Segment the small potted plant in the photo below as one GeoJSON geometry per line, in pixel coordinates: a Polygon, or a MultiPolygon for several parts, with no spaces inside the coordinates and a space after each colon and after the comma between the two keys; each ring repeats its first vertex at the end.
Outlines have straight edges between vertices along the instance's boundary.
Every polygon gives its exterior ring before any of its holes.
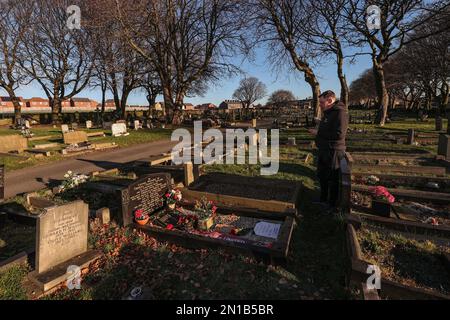
{"type": "Polygon", "coordinates": [[[212,201],[208,201],[206,198],[202,198],[200,201],[196,201],[195,208],[195,210],[197,214],[198,219],[197,224],[197,228],[201,230],[206,231],[210,229],[214,223],[214,219],[216,214],[217,207],[214,205],[212,201]]]}
{"type": "Polygon", "coordinates": [[[182,199],[182,195],[180,191],[178,190],[171,190],[165,194],[165,200],[170,210],[174,210],[177,202],[181,200],[182,199]]]}
{"type": "Polygon", "coordinates": [[[139,209],[135,211],[134,216],[136,222],[141,225],[146,225],[148,222],[150,218],[148,214],[143,211],[142,209],[139,209]]]}
{"type": "Polygon", "coordinates": [[[385,217],[390,217],[391,211],[391,206],[393,202],[394,204],[395,199],[384,186],[378,186],[377,187],[371,188],[370,191],[372,194],[372,209],[375,214],[385,217]]]}

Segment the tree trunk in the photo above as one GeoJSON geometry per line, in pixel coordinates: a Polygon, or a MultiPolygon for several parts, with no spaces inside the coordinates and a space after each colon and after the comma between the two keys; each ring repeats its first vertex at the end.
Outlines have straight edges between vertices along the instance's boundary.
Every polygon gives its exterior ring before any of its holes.
{"type": "Polygon", "coordinates": [[[13,121],[14,125],[17,125],[21,116],[21,108],[20,101],[15,94],[13,90],[7,90],[7,91],[12,102],[14,107],[14,112],[13,121]]]}
{"type": "Polygon", "coordinates": [[[101,112],[102,118],[105,112],[106,100],[106,88],[102,88],[102,93],[101,108],[101,112]]]}
{"type": "Polygon", "coordinates": [[[346,105],[348,108],[349,90],[345,75],[343,71],[343,58],[342,53],[337,55],[337,72],[341,87],[340,96],[340,101],[346,105]]]}
{"type": "Polygon", "coordinates": [[[379,108],[376,123],[380,125],[380,126],[384,126],[387,117],[388,103],[388,92],[386,86],[384,71],[383,66],[375,61],[374,62],[373,70],[375,81],[375,83],[378,101],[378,106],[379,108]]]}
{"type": "Polygon", "coordinates": [[[441,96],[439,110],[440,115],[444,116],[445,115],[448,102],[449,89],[449,85],[445,82],[443,82],[441,89],[441,96]]]}
{"type": "Polygon", "coordinates": [[[52,113],[51,118],[52,124],[56,125],[57,124],[60,122],[60,117],[62,110],[62,102],[59,96],[56,96],[50,101],[52,105],[52,113]]]}
{"type": "Polygon", "coordinates": [[[305,71],[305,80],[311,87],[313,99],[312,97],[312,106],[314,109],[314,114],[316,118],[320,118],[321,116],[321,112],[319,104],[320,89],[320,85],[315,75],[312,71],[305,71]]]}

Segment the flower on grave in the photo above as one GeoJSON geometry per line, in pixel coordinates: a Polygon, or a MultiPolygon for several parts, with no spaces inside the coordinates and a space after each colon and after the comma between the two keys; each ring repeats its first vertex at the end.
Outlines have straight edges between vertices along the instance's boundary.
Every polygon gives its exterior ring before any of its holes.
{"type": "Polygon", "coordinates": [[[394,203],[395,201],[395,197],[391,194],[389,192],[386,187],[381,186],[377,186],[369,189],[369,190],[376,199],[381,200],[385,200],[389,202],[390,203],[394,203]]]}
{"type": "Polygon", "coordinates": [[[374,185],[376,185],[380,180],[377,176],[373,175],[369,175],[371,176],[368,176],[366,182],[367,180],[367,184],[374,185]]]}
{"type": "Polygon", "coordinates": [[[206,197],[202,197],[200,201],[196,201],[195,206],[195,210],[197,214],[199,219],[204,220],[202,219],[207,219],[213,216],[215,216],[217,209],[217,208],[212,201],[207,201],[206,197]]]}
{"type": "Polygon", "coordinates": [[[164,200],[165,200],[167,204],[176,204],[177,202],[181,201],[182,197],[181,191],[179,190],[173,190],[173,189],[169,191],[164,195],[164,200]]]}
{"type": "Polygon", "coordinates": [[[59,187],[60,191],[68,190],[76,187],[83,183],[85,183],[89,178],[88,176],[81,174],[75,174],[71,171],[67,171],[67,172],[64,176],[65,180],[63,182],[59,187]]]}
{"type": "Polygon", "coordinates": [[[173,224],[168,224],[166,227],[167,230],[173,230],[174,226],[173,224]]]}
{"type": "Polygon", "coordinates": [[[146,220],[149,216],[148,214],[144,212],[145,211],[141,209],[137,209],[134,214],[135,219],[138,220],[146,220]]]}

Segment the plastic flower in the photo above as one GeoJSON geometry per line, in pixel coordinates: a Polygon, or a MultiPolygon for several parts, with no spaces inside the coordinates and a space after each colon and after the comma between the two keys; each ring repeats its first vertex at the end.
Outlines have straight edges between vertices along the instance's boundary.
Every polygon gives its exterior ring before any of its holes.
{"type": "Polygon", "coordinates": [[[174,228],[173,224],[168,224],[166,227],[166,229],[171,230],[174,228]]]}

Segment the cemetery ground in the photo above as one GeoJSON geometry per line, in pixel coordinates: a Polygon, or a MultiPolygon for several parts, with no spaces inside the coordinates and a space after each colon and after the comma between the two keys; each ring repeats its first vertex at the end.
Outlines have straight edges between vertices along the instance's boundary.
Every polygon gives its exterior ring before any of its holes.
{"type": "MultiPolygon", "coordinates": [[[[347,254],[347,222],[345,216],[328,216],[310,202],[319,195],[315,174],[316,151],[309,145],[312,138],[305,128],[294,128],[281,131],[280,169],[278,174],[267,178],[294,180],[303,182],[301,198],[286,265],[279,266],[267,265],[252,258],[229,253],[221,250],[199,249],[195,250],[157,240],[140,231],[121,227],[114,223],[103,225],[96,219],[91,218],[89,224],[89,247],[104,252],[102,258],[83,272],[82,290],[69,290],[64,287],[41,299],[121,299],[133,286],[144,285],[151,289],[150,298],[159,299],[356,299],[361,296],[357,288],[347,286],[352,267],[347,254]],[[296,137],[297,146],[285,145],[288,137],[296,137]]],[[[403,284],[421,288],[432,288],[443,294],[450,295],[450,288],[448,270],[438,257],[449,253],[448,244],[431,237],[417,237],[413,241],[402,233],[363,222],[356,235],[361,247],[361,258],[379,264],[384,275],[403,284]]],[[[386,153],[412,155],[435,155],[437,150],[436,143],[407,144],[399,143],[396,138],[406,139],[406,130],[414,127],[416,135],[435,138],[434,122],[418,122],[414,119],[387,123],[383,128],[368,124],[352,124],[347,144],[350,153],[386,153]]],[[[34,246],[36,228],[8,220],[1,233],[0,248],[0,261],[21,251],[30,252],[34,246]]],[[[26,278],[32,266],[20,265],[0,273],[0,299],[33,299],[33,293],[27,291],[26,278]]],[[[94,210],[108,205],[116,199],[98,196],[81,188],[72,190],[51,198],[55,201],[63,203],[81,198],[94,210]]],[[[260,165],[214,165],[205,166],[206,173],[219,172],[249,176],[259,176],[260,165]]],[[[397,159],[393,158],[384,162],[406,167],[420,164],[424,167],[437,165],[431,158],[419,163],[414,159],[397,159]]],[[[4,205],[24,206],[24,197],[16,197],[4,205]]],[[[450,179],[444,169],[444,174],[438,176],[433,172],[423,175],[431,180],[435,178],[450,179]]],[[[380,174],[386,173],[380,165],[382,162],[373,162],[375,168],[369,173],[380,174]]],[[[395,175],[408,177],[415,176],[406,170],[395,175]]],[[[353,191],[353,197],[362,196],[363,192],[353,191]]],[[[368,174],[355,166],[354,172],[368,174]]],[[[373,163],[370,157],[361,163],[373,163]]],[[[242,194],[252,197],[246,190],[241,190],[242,194]]],[[[42,197],[49,196],[41,192],[42,197]]],[[[442,215],[442,224],[446,222],[442,215]]]]}
{"type": "MultiPolygon", "coordinates": [[[[0,163],[5,164],[6,170],[10,171],[63,160],[67,158],[60,151],[65,147],[61,130],[52,126],[36,126],[31,129],[34,135],[33,139],[28,139],[28,149],[21,153],[17,154],[8,154],[4,153],[0,154],[0,163]],[[31,151],[36,152],[40,145],[49,145],[44,149],[50,152],[47,156],[37,153],[32,153],[31,151]]],[[[115,143],[119,148],[166,139],[170,139],[171,129],[142,129],[138,131],[130,130],[128,136],[112,137],[111,130],[95,129],[86,130],[80,127],[80,130],[84,130],[90,134],[94,133],[104,133],[104,136],[101,135],[93,137],[89,137],[89,142],[101,145],[105,145],[115,143]]],[[[0,127],[0,136],[20,135],[20,131],[14,130],[7,127],[0,127]]]]}

